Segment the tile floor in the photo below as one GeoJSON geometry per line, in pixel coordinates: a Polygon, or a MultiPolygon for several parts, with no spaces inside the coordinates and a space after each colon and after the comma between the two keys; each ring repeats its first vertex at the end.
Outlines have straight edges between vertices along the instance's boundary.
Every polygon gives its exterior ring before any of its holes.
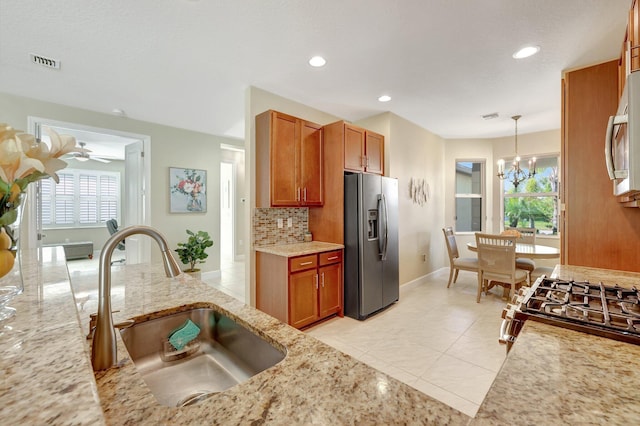
{"type": "Polygon", "coordinates": [[[494,288],[487,297],[483,295],[480,303],[476,304],[477,274],[461,271],[457,282],[447,289],[448,269],[442,269],[429,276],[425,282],[401,287],[399,302],[382,312],[364,321],[359,321],[349,318],[335,318],[309,329],[307,333],[344,352],[471,416],[475,415],[506,357],[506,348],[498,343],[501,313],[506,301],[502,299],[502,288],[494,288]]]}
{"type": "MultiPolygon", "coordinates": [[[[475,303],[477,280],[475,273],[461,271],[457,283],[447,290],[448,267],[432,274],[420,284],[412,284],[401,287],[399,302],[365,321],[359,321],[346,317],[332,319],[306,330],[308,334],[346,353],[471,416],[475,415],[505,358],[505,347],[497,342],[501,311],[505,304],[501,288],[494,288],[488,296],[483,295],[480,304],[475,303]]],[[[221,267],[221,277],[203,280],[208,284],[241,300],[245,301],[244,262],[228,261],[221,267]]],[[[92,267],[91,263],[97,260],[69,261],[70,274],[92,267]]]]}

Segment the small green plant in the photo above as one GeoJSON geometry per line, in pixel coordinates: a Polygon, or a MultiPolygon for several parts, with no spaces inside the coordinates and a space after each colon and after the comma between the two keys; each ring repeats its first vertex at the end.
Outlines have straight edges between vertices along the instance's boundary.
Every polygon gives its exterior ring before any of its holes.
{"type": "Polygon", "coordinates": [[[194,272],[197,270],[194,266],[198,263],[204,263],[204,259],[208,258],[208,254],[204,251],[209,247],[213,246],[213,242],[207,232],[201,231],[195,233],[187,229],[186,231],[189,237],[186,243],[178,243],[178,248],[175,250],[178,254],[182,263],[189,265],[189,269],[185,270],[185,272],[194,272]]]}

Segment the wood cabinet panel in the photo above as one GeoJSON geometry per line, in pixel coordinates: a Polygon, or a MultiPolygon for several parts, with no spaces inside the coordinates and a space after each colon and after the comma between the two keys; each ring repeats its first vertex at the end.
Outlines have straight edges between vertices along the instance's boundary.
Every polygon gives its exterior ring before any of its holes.
{"type": "Polygon", "coordinates": [[[343,316],[343,250],[334,250],[328,252],[324,252],[290,258],[262,252],[256,252],[256,307],[261,310],[296,328],[302,328],[332,315],[343,316]]]}
{"type": "Polygon", "coordinates": [[[322,126],[302,120],[301,125],[300,150],[300,175],[299,179],[301,191],[302,204],[308,206],[322,206],[324,196],[323,167],[323,135],[322,126]]]}
{"type": "Polygon", "coordinates": [[[384,173],[384,136],[366,130],[366,141],[365,148],[366,164],[365,171],[371,173],[383,175],[384,173]]]}
{"type": "Polygon", "coordinates": [[[277,113],[271,114],[271,145],[270,152],[271,182],[270,189],[272,206],[289,206],[298,204],[297,196],[298,186],[297,171],[300,167],[297,152],[298,139],[300,138],[298,121],[293,117],[277,113]]]}
{"type": "Polygon", "coordinates": [[[326,317],[341,311],[342,299],[342,263],[340,262],[325,266],[319,267],[319,278],[320,282],[319,291],[319,313],[320,317],[326,317]]]}
{"type": "Polygon", "coordinates": [[[323,204],[324,191],[323,168],[323,130],[322,126],[280,112],[269,110],[256,116],[256,207],[280,207],[319,206],[323,204]]]}
{"type": "Polygon", "coordinates": [[[344,146],[344,169],[357,172],[364,172],[365,143],[365,130],[345,123],[344,126],[343,140],[344,146]]]}
{"type": "Polygon", "coordinates": [[[290,272],[295,272],[308,269],[315,269],[318,264],[318,257],[315,253],[311,255],[303,256],[291,258],[289,262],[290,268],[290,272]]]}
{"type": "Polygon", "coordinates": [[[342,250],[336,250],[334,251],[327,252],[321,253],[319,255],[319,265],[322,266],[334,263],[342,262],[342,250]]]}
{"type": "Polygon", "coordinates": [[[607,174],[603,152],[604,138],[608,117],[616,112],[618,101],[618,60],[566,73],[564,79],[562,134],[563,138],[562,155],[563,174],[562,195],[565,208],[562,238],[562,262],[566,264],[632,271],[640,271],[638,256],[640,252],[640,209],[626,208],[619,204],[613,193],[612,183],[607,174]]]}
{"type": "Polygon", "coordinates": [[[317,269],[314,269],[290,274],[289,279],[289,324],[294,327],[301,328],[314,322],[319,318],[318,311],[318,273],[317,269]]]}

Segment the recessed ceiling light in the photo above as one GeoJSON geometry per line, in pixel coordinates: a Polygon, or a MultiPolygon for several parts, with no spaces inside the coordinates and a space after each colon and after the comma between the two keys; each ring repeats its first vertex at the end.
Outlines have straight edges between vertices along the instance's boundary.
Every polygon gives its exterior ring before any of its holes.
{"type": "Polygon", "coordinates": [[[319,56],[314,56],[309,60],[309,64],[314,67],[321,67],[325,65],[326,64],[326,60],[323,57],[319,56]]]}
{"type": "Polygon", "coordinates": [[[526,46],[516,52],[511,56],[516,59],[520,59],[528,57],[534,55],[540,51],[540,47],[538,46],[526,46]]]}
{"type": "Polygon", "coordinates": [[[387,95],[383,95],[378,98],[378,101],[383,102],[387,102],[391,100],[391,97],[387,95]]]}

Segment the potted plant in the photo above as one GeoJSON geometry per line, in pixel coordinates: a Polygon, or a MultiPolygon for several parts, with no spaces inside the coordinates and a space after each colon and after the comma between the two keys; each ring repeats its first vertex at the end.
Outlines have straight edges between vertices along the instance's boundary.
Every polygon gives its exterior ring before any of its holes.
{"type": "Polygon", "coordinates": [[[187,242],[177,244],[178,248],[175,250],[178,254],[183,264],[189,265],[189,268],[184,270],[184,272],[192,274],[199,278],[200,269],[195,268],[196,264],[205,262],[204,261],[209,255],[204,251],[209,247],[213,246],[213,242],[207,232],[201,231],[195,233],[189,230],[185,230],[189,236],[187,242]]]}

